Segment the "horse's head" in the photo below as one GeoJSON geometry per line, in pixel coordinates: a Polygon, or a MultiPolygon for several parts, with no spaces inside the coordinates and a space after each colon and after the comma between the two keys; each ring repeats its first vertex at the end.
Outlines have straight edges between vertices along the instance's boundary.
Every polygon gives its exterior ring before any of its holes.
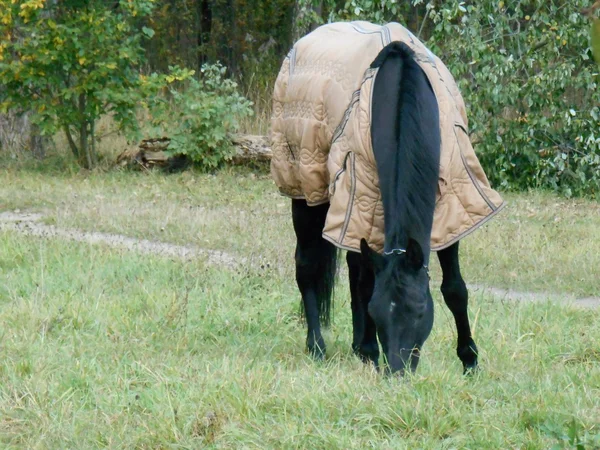
{"type": "Polygon", "coordinates": [[[368,312],[377,326],[377,332],[390,372],[403,372],[408,365],[413,372],[419,363],[419,350],[429,335],[433,324],[433,302],[429,288],[429,278],[422,248],[417,241],[410,239],[405,251],[401,250],[391,255],[383,256],[368,247],[366,240],[361,239],[361,253],[364,264],[374,272],[374,291],[368,307],[368,312]]]}

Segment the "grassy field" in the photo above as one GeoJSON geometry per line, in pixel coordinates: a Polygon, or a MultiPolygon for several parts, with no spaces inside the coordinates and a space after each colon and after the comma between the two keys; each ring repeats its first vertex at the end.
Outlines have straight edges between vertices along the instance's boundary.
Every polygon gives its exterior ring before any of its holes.
{"type": "MultiPolygon", "coordinates": [[[[61,240],[27,237],[12,231],[0,231],[0,447],[10,449],[175,448],[395,448],[530,448],[600,448],[600,315],[598,310],[577,309],[566,302],[513,303],[478,292],[471,294],[471,313],[483,369],[472,378],[464,378],[454,351],[456,334],[452,319],[435,288],[436,322],[416,375],[403,380],[383,378],[359,362],[350,352],[351,327],[348,289],[343,279],[337,292],[334,324],[326,334],[329,358],[323,363],[314,363],[304,352],[304,328],[298,316],[299,295],[293,281],[293,241],[288,202],[277,195],[267,175],[239,170],[227,170],[214,175],[187,173],[169,176],[120,172],[98,173],[56,173],[0,167],[0,212],[17,209],[44,213],[44,222],[63,228],[112,232],[134,237],[221,250],[247,258],[248,262],[235,269],[212,266],[201,259],[192,262],[61,240]]],[[[559,199],[547,193],[505,195],[510,204],[502,214],[464,241],[461,254],[467,283],[577,297],[600,296],[600,204],[592,201],[559,199]]],[[[433,284],[440,285],[437,262],[433,269],[433,284]]]]}

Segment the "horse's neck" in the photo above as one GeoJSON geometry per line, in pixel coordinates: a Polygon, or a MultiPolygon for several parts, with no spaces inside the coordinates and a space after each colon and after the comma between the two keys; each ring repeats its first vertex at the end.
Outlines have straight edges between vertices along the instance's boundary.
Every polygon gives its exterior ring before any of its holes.
{"type": "MultiPolygon", "coordinates": [[[[404,221],[400,217],[401,212],[397,210],[397,202],[388,202],[388,204],[384,206],[384,230],[385,234],[384,247],[385,251],[389,251],[397,248],[405,249],[408,241],[408,231],[404,225],[404,221]]],[[[398,186],[388,186],[388,192],[393,190],[398,186]]],[[[392,180],[388,180],[388,183],[392,183],[392,180]]]]}
{"type": "Polygon", "coordinates": [[[385,234],[384,245],[384,250],[389,251],[393,249],[406,249],[409,238],[416,240],[427,254],[430,248],[430,242],[431,228],[427,229],[421,225],[414,222],[408,223],[402,217],[403,211],[406,211],[406,207],[402,208],[396,203],[392,203],[389,211],[384,211],[384,219],[385,225],[384,230],[385,234]]]}

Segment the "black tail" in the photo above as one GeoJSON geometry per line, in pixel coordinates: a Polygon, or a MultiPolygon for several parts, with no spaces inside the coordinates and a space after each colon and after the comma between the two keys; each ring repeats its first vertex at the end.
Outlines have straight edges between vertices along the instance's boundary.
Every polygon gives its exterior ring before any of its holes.
{"type": "Polygon", "coordinates": [[[339,250],[332,244],[323,240],[325,244],[321,262],[320,272],[322,275],[319,279],[317,286],[318,298],[318,307],[320,319],[323,326],[330,326],[333,307],[333,302],[337,269],[337,265],[339,254],[339,250]]]}
{"type": "Polygon", "coordinates": [[[314,206],[308,206],[305,200],[292,200],[292,215],[297,241],[295,257],[296,263],[296,279],[304,300],[306,291],[313,291],[316,295],[316,304],[309,302],[311,311],[304,311],[306,304],[301,303],[302,312],[312,318],[318,314],[322,326],[330,323],[337,266],[338,255],[339,251],[334,245],[322,238],[322,232],[330,204],[325,204],[314,206]]]}
{"type": "Polygon", "coordinates": [[[440,132],[438,104],[433,90],[426,75],[416,61],[414,52],[405,43],[393,42],[384,48],[370,66],[379,68],[373,89],[371,128],[373,147],[379,175],[385,220],[386,244],[406,245],[408,237],[417,240],[428,255],[439,170],[441,136],[440,132]]]}

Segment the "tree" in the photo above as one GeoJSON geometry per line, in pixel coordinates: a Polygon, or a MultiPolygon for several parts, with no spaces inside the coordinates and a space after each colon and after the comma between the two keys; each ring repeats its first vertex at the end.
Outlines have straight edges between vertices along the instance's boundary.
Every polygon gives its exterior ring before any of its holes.
{"type": "Polygon", "coordinates": [[[98,162],[95,147],[95,124],[101,115],[111,114],[122,129],[135,129],[137,125],[135,118],[136,107],[144,91],[144,84],[139,74],[139,67],[143,60],[142,39],[153,35],[151,28],[137,28],[138,18],[148,15],[152,9],[153,0],[134,0],[109,2],[98,0],[0,0],[0,85],[4,87],[0,92],[0,113],[10,110],[31,111],[31,121],[46,135],[52,135],[60,129],[64,132],[72,152],[82,167],[91,168],[98,162]]]}

